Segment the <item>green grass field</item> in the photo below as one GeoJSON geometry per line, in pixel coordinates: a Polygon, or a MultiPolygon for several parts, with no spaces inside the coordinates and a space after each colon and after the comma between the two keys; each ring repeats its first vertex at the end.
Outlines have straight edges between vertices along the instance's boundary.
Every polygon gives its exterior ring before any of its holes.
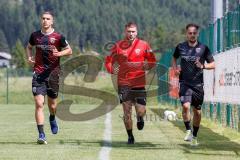
{"type": "MultiPolygon", "coordinates": [[[[190,147],[189,143],[183,141],[184,133],[184,128],[181,120],[173,122],[167,122],[160,119],[165,106],[148,106],[147,118],[145,127],[143,131],[138,131],[135,125],[136,121],[134,119],[134,132],[136,144],[130,146],[126,144],[127,137],[122,120],[122,109],[120,105],[111,112],[111,140],[108,144],[107,148],[111,149],[109,155],[109,159],[116,160],[166,160],[188,160],[200,159],[213,160],[218,159],[227,160],[240,159],[240,134],[235,131],[217,126],[217,125],[205,119],[203,121],[203,125],[200,130],[199,136],[200,146],[196,148],[190,147]]],[[[104,139],[105,121],[106,115],[93,120],[82,122],[70,122],[58,120],[60,127],[59,135],[52,135],[50,131],[48,121],[46,121],[45,130],[47,137],[48,145],[36,145],[37,131],[34,119],[34,105],[0,105],[0,160],[34,160],[42,159],[55,160],[73,160],[77,159],[90,160],[100,159],[99,154],[105,143],[104,139]]],[[[95,107],[91,105],[73,105],[71,109],[72,113],[82,113],[90,110],[95,107]]],[[[46,118],[48,115],[47,107],[45,108],[46,118]]]]}
{"type": "MultiPolygon", "coordinates": [[[[32,96],[31,88],[32,86],[32,77],[22,77],[12,76],[14,77],[9,77],[8,82],[8,103],[11,104],[34,104],[32,96]]],[[[98,76],[95,82],[91,83],[85,83],[83,80],[83,75],[81,74],[79,75],[74,76],[72,75],[68,76],[65,80],[65,85],[72,85],[102,90],[109,91],[113,92],[114,90],[112,86],[111,76],[98,76]]],[[[99,101],[93,98],[80,96],[70,95],[59,93],[59,97],[61,100],[63,96],[66,100],[68,98],[72,99],[75,103],[82,103],[84,104],[88,103],[97,104],[100,102],[99,101]]],[[[7,94],[7,82],[6,77],[0,77],[0,104],[6,104],[7,94]]]]}
{"type": "MultiPolygon", "coordinates": [[[[136,128],[136,121],[134,118],[134,132],[136,144],[130,146],[126,144],[127,136],[122,119],[122,108],[120,105],[111,112],[111,117],[105,115],[89,121],[82,121],[76,122],[58,120],[60,131],[56,136],[51,134],[48,121],[48,109],[45,108],[46,119],[45,122],[45,131],[48,143],[47,145],[37,145],[36,140],[38,135],[34,117],[34,104],[31,92],[31,77],[9,77],[9,105],[6,104],[6,79],[0,78],[0,144],[0,160],[59,160],[95,160],[100,159],[109,160],[171,160],[196,160],[200,159],[213,160],[218,159],[227,160],[240,159],[240,134],[235,131],[228,128],[224,128],[204,118],[199,135],[200,146],[196,148],[192,148],[189,143],[183,141],[184,133],[184,128],[181,120],[173,122],[163,121],[162,116],[164,109],[169,108],[175,109],[170,106],[162,106],[158,104],[156,97],[148,98],[148,104],[146,121],[144,130],[139,132],[136,128]]],[[[74,76],[70,75],[65,81],[66,84],[101,90],[115,94],[110,76],[103,75],[98,77],[94,83],[84,83],[81,76],[74,76]]],[[[68,99],[73,100],[74,104],[69,110],[73,113],[83,113],[89,111],[97,106],[101,101],[93,97],[87,97],[76,95],[59,94],[59,100],[64,99],[68,99]]]]}

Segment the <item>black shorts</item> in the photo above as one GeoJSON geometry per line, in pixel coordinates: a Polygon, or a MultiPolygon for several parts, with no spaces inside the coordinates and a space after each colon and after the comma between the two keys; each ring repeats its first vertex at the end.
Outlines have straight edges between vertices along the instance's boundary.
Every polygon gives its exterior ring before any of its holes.
{"type": "Polygon", "coordinates": [[[128,101],[132,101],[133,103],[137,103],[145,106],[146,104],[146,91],[144,87],[136,88],[131,88],[127,86],[119,86],[118,89],[118,93],[120,101],[120,103],[128,101]]]}
{"type": "Polygon", "coordinates": [[[32,85],[32,92],[34,96],[41,95],[45,96],[46,95],[51,98],[54,99],[58,97],[59,85],[59,76],[56,76],[50,79],[48,78],[50,77],[45,78],[47,77],[40,75],[36,73],[33,74],[32,85]]]}
{"type": "Polygon", "coordinates": [[[197,109],[200,110],[201,108],[202,103],[203,105],[204,96],[204,92],[203,85],[197,85],[193,86],[187,85],[183,83],[180,83],[180,86],[179,95],[181,103],[183,104],[187,102],[188,102],[197,109]]]}

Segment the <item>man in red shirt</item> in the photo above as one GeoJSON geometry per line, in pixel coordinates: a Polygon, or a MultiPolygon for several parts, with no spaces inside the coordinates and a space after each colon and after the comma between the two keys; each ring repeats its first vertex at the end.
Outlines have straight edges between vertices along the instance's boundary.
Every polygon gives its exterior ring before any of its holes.
{"type": "Polygon", "coordinates": [[[144,126],[144,120],[143,118],[146,112],[146,93],[145,86],[146,84],[145,79],[145,75],[146,71],[151,69],[155,66],[156,60],[154,55],[148,43],[144,41],[137,38],[137,26],[134,22],[129,22],[125,27],[125,39],[121,40],[115,44],[111,51],[111,55],[106,57],[105,66],[108,72],[112,74],[117,74],[117,82],[119,98],[123,106],[124,118],[124,123],[127,131],[128,137],[128,144],[134,144],[135,141],[132,132],[132,117],[131,119],[132,111],[132,105],[134,105],[136,110],[137,118],[137,129],[142,130],[144,126]]]}
{"type": "Polygon", "coordinates": [[[33,70],[32,88],[32,92],[34,96],[35,106],[35,117],[39,134],[39,137],[37,141],[38,144],[47,144],[47,143],[43,127],[44,121],[44,114],[43,110],[44,106],[44,96],[47,95],[48,97],[48,105],[50,114],[49,119],[52,133],[57,135],[58,130],[58,126],[55,118],[57,103],[58,90],[59,86],[58,81],[59,77],[58,76],[60,68],[60,57],[72,54],[71,48],[63,36],[59,33],[54,31],[53,24],[53,16],[51,12],[44,12],[41,17],[41,30],[32,33],[30,37],[28,45],[26,49],[28,61],[31,65],[34,65],[33,70]],[[32,53],[32,47],[36,47],[35,59],[33,58],[32,53]],[[49,78],[52,74],[51,79],[49,78]]]}

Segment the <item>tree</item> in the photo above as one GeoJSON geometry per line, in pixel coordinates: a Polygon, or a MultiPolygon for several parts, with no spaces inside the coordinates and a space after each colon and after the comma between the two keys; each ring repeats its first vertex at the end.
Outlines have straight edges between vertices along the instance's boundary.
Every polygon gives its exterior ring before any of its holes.
{"type": "Polygon", "coordinates": [[[0,52],[5,52],[9,53],[10,52],[9,48],[5,35],[1,29],[0,31],[0,52]]]}
{"type": "Polygon", "coordinates": [[[185,40],[185,32],[184,34],[183,29],[181,30],[171,31],[167,30],[164,26],[160,25],[152,32],[151,31],[151,36],[152,38],[151,43],[154,48],[156,48],[162,53],[168,50],[169,49],[173,48],[180,42],[185,40]]]}
{"type": "Polygon", "coordinates": [[[15,68],[21,69],[25,69],[29,67],[29,66],[27,62],[25,51],[25,49],[22,44],[20,40],[18,39],[14,48],[13,47],[12,56],[12,65],[14,65],[17,67],[15,68]]]}
{"type": "MultiPolygon", "coordinates": [[[[0,23],[0,30],[2,30],[7,40],[9,48],[13,48],[19,38],[24,45],[27,43],[30,33],[40,28],[39,19],[40,14],[45,10],[49,10],[53,12],[55,16],[55,24],[56,30],[63,34],[69,42],[71,46],[75,45],[82,50],[85,48],[89,48],[89,44],[91,44],[91,49],[101,51],[104,44],[110,41],[116,41],[122,37],[124,26],[128,21],[135,21],[139,27],[139,36],[145,39],[144,34],[148,28],[152,28],[152,31],[160,25],[162,25],[165,33],[172,33],[172,38],[174,41],[175,31],[178,35],[188,22],[194,22],[202,26],[206,26],[209,22],[210,16],[210,1],[208,0],[156,0],[151,0],[147,1],[143,0],[134,1],[124,0],[119,1],[115,0],[70,0],[41,0],[43,1],[22,0],[20,4],[15,0],[8,1],[0,1],[0,16],[3,23],[0,23]]],[[[165,41],[165,40],[160,37],[159,42],[165,41]]],[[[167,49],[169,42],[166,47],[164,44],[165,49],[167,49]]],[[[164,46],[159,43],[157,44],[159,45],[164,46]]]]}

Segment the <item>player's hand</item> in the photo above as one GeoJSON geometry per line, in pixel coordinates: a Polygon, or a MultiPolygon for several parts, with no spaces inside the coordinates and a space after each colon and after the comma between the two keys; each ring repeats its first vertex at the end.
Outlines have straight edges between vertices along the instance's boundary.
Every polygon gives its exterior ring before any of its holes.
{"type": "Polygon", "coordinates": [[[31,65],[35,64],[35,62],[33,58],[34,57],[28,57],[28,63],[31,65]]]}
{"type": "Polygon", "coordinates": [[[58,51],[57,48],[53,48],[52,51],[54,56],[59,57],[61,56],[61,52],[58,51]]]}
{"type": "Polygon", "coordinates": [[[147,63],[143,62],[141,65],[143,71],[144,71],[148,70],[148,66],[147,63]]]}
{"type": "Polygon", "coordinates": [[[179,68],[176,68],[175,70],[174,68],[175,76],[179,76],[181,71],[179,68]]]}
{"type": "Polygon", "coordinates": [[[203,69],[203,65],[199,60],[198,58],[195,62],[196,67],[202,69],[203,69]]]}

